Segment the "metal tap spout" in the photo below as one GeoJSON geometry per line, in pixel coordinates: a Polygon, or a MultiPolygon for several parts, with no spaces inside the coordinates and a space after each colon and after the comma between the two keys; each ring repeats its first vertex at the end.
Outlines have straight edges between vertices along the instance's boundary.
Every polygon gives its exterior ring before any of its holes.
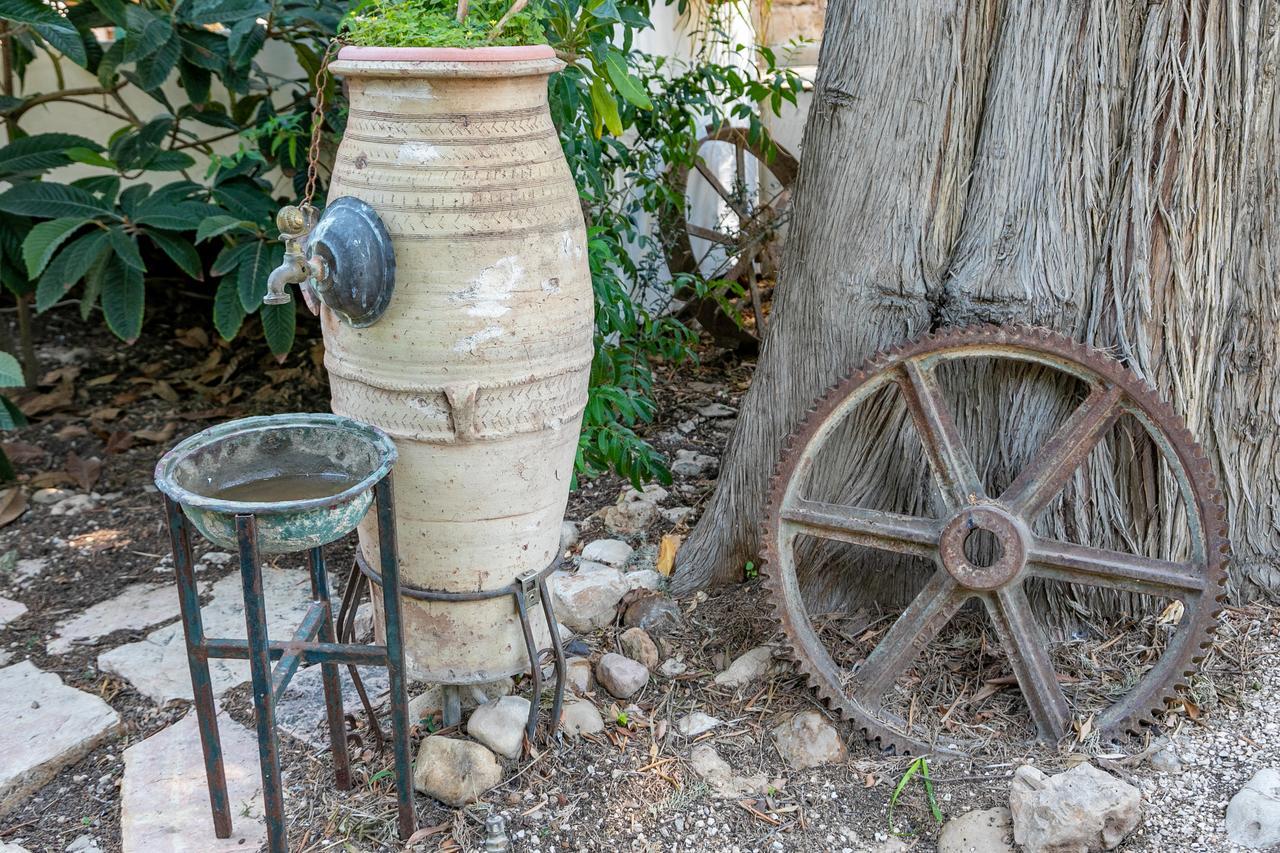
{"type": "Polygon", "coordinates": [[[266,294],[263,299],[263,303],[276,305],[289,303],[292,298],[287,286],[292,283],[302,285],[311,278],[324,278],[323,264],[317,259],[307,257],[306,238],[314,225],[314,216],[297,206],[288,206],[278,211],[277,224],[285,249],[282,264],[269,274],[266,294]]]}

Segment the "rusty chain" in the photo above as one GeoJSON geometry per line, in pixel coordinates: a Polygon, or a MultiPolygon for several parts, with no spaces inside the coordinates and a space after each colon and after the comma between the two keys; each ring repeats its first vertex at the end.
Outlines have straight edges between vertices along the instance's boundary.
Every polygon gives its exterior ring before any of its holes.
{"type": "Polygon", "coordinates": [[[335,38],[327,46],[314,80],[316,93],[311,124],[311,137],[308,151],[307,178],[301,208],[308,217],[315,211],[313,200],[318,178],[321,137],[324,120],[325,96],[329,78],[328,66],[341,42],[335,38]]]}

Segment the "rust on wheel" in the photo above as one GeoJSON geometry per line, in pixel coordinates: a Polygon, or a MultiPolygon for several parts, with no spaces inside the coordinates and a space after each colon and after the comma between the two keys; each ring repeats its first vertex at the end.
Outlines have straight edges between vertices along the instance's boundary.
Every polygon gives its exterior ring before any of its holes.
{"type": "Polygon", "coordinates": [[[982,326],[941,331],[879,353],[821,398],[787,443],[773,481],[764,530],[764,581],[797,665],[824,701],[884,748],[905,752],[963,752],[965,748],[947,738],[921,737],[909,721],[886,707],[885,694],[966,603],[976,599],[985,608],[1041,740],[1056,741],[1070,730],[1073,715],[1023,585],[1032,578],[1126,591],[1181,601],[1181,618],[1159,657],[1122,697],[1096,715],[1094,728],[1110,735],[1133,730],[1163,710],[1198,664],[1215,628],[1225,583],[1227,545],[1221,501],[1207,458],[1180,418],[1143,381],[1116,360],[1052,331],[1031,328],[982,326]],[[1189,557],[1160,559],[1037,536],[1033,525],[1123,415],[1131,415],[1164,460],[1185,507],[1189,557]],[[1077,378],[1086,390],[1083,401],[1000,494],[987,494],[958,430],[938,378],[938,368],[965,358],[1039,365],[1077,378]],[[803,602],[797,575],[796,540],[800,535],[929,560],[938,568],[864,658],[852,667],[841,667],[826,648],[803,602]],[[815,500],[805,490],[816,457],[859,403],[886,389],[896,389],[905,403],[941,499],[937,517],[922,517],[815,500]],[[988,541],[988,559],[971,559],[964,544],[977,530],[988,541]]]}

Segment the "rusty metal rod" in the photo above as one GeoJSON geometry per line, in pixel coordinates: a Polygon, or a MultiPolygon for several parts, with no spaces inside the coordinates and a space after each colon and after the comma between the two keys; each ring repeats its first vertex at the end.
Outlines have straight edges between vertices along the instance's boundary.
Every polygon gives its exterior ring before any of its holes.
{"type": "Polygon", "coordinates": [[[297,644],[313,640],[320,631],[323,619],[327,611],[324,602],[313,601],[296,630],[293,639],[294,647],[282,654],[272,672],[272,692],[275,702],[279,701],[292,678],[296,673],[301,662],[301,651],[297,648],[297,644]]]}

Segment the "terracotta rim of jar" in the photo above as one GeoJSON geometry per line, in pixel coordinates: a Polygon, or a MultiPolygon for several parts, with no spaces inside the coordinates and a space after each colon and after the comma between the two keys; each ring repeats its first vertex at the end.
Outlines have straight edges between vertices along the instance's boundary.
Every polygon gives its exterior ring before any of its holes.
{"type": "Polygon", "coordinates": [[[427,62],[504,62],[551,59],[555,58],[555,51],[548,45],[529,45],[491,46],[464,48],[452,47],[390,47],[346,45],[340,49],[337,58],[341,60],[356,61],[427,62]]]}

